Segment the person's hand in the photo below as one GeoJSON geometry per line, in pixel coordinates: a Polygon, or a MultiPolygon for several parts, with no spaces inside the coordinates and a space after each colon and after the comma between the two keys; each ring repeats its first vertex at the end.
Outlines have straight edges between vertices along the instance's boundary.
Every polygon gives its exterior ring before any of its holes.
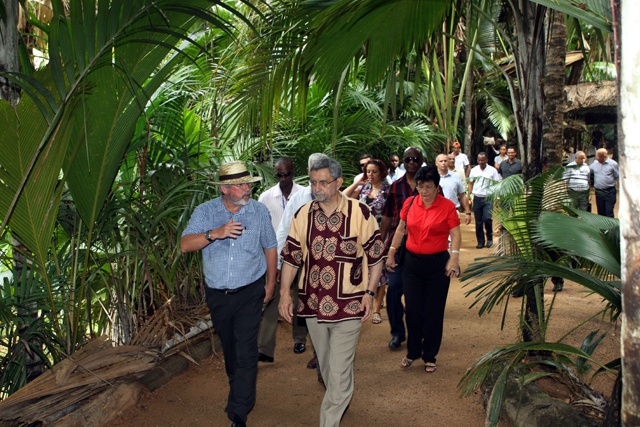
{"type": "Polygon", "coordinates": [[[388,254],[385,264],[386,269],[391,272],[395,272],[394,268],[398,265],[395,261],[395,250],[393,253],[388,254]]]}
{"type": "Polygon", "coordinates": [[[460,269],[458,260],[456,259],[454,260],[452,256],[447,263],[445,270],[445,274],[450,278],[452,278],[459,277],[460,273],[460,269]]]}
{"type": "Polygon", "coordinates": [[[362,298],[361,300],[359,312],[365,311],[361,321],[363,322],[363,323],[367,321],[371,314],[372,310],[372,306],[374,297],[371,295],[367,293],[365,293],[362,298]]]}
{"type": "Polygon", "coordinates": [[[469,215],[465,214],[465,225],[469,225],[471,222],[471,215],[469,215]]]}
{"type": "Polygon", "coordinates": [[[242,235],[244,229],[240,222],[234,222],[231,218],[228,222],[216,230],[218,234],[220,239],[223,239],[229,237],[235,239],[241,235],[242,235]]]}
{"type": "Polygon", "coordinates": [[[291,324],[293,316],[293,301],[289,295],[283,297],[282,293],[278,307],[280,316],[286,321],[291,324]]]}
{"type": "Polygon", "coordinates": [[[265,297],[263,301],[264,304],[266,304],[273,299],[275,291],[275,284],[271,285],[266,284],[268,285],[265,285],[265,297]]]}

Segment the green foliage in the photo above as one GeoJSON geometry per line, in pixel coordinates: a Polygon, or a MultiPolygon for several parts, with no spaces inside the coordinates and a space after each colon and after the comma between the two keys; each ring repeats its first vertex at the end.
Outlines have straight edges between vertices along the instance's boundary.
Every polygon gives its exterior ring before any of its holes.
{"type": "MultiPolygon", "coordinates": [[[[578,329],[579,324],[556,343],[545,342],[546,331],[551,325],[554,296],[545,317],[542,294],[546,280],[552,277],[560,277],[572,281],[601,296],[604,302],[602,312],[609,312],[612,322],[618,318],[622,310],[619,278],[620,270],[619,220],[600,216],[572,208],[562,179],[563,168],[555,168],[526,182],[518,177],[510,177],[495,186],[493,196],[496,201],[499,221],[505,231],[500,238],[500,251],[498,255],[479,259],[472,264],[462,280],[475,284],[465,295],[476,295],[472,306],[480,305],[479,315],[489,312],[498,305],[504,304],[503,325],[512,292],[521,288],[533,290],[525,293],[520,309],[521,329],[540,339],[493,350],[482,357],[464,375],[459,385],[466,395],[486,381],[488,373],[496,366],[500,366],[500,373],[493,387],[487,417],[487,425],[496,425],[508,377],[520,378],[523,384],[536,379],[539,374],[530,370],[538,364],[546,366],[548,372],[574,380],[570,368],[585,376],[590,367],[587,362],[596,362],[590,357],[604,335],[597,337],[597,331],[589,334],[579,349],[561,342],[578,329]],[[531,317],[527,312],[527,298],[535,298],[538,311],[531,317]],[[527,319],[537,319],[536,325],[527,319]]],[[[609,363],[597,371],[614,369],[615,364],[609,363]]]]}

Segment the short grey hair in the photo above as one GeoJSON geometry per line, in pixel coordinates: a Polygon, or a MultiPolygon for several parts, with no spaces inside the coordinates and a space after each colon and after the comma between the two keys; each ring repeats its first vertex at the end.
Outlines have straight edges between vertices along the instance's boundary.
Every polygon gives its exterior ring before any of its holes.
{"type": "Polygon", "coordinates": [[[310,172],[315,171],[326,168],[329,169],[330,176],[335,180],[336,179],[342,177],[342,168],[340,164],[335,160],[327,157],[319,160],[314,163],[310,168],[310,172]]]}
{"type": "Polygon", "coordinates": [[[330,158],[326,155],[322,153],[314,153],[309,156],[308,161],[308,169],[311,170],[311,167],[318,161],[322,159],[328,159],[330,158]]]}

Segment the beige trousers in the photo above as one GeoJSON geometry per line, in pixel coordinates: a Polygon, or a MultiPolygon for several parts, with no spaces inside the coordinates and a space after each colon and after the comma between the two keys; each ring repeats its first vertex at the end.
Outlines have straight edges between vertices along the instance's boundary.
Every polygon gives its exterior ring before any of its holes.
{"type": "Polygon", "coordinates": [[[320,412],[320,427],[338,427],[342,417],[352,397],[354,389],[354,361],[356,348],[362,323],[359,319],[349,320],[333,323],[318,323],[317,318],[307,318],[307,325],[312,342],[317,355],[319,365],[326,389],[320,412]]]}

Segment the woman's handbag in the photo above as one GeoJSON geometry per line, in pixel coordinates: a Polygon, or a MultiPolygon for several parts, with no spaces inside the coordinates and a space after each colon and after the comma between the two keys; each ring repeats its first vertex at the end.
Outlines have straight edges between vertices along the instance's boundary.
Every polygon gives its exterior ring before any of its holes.
{"type": "MultiPolygon", "coordinates": [[[[396,252],[395,257],[396,265],[401,266],[404,260],[407,251],[406,247],[406,243],[408,235],[408,226],[405,222],[405,228],[403,236],[401,243],[396,252]]],[[[414,201],[416,196],[414,196],[408,208],[407,213],[407,221],[408,217],[409,211],[414,201]]]]}

